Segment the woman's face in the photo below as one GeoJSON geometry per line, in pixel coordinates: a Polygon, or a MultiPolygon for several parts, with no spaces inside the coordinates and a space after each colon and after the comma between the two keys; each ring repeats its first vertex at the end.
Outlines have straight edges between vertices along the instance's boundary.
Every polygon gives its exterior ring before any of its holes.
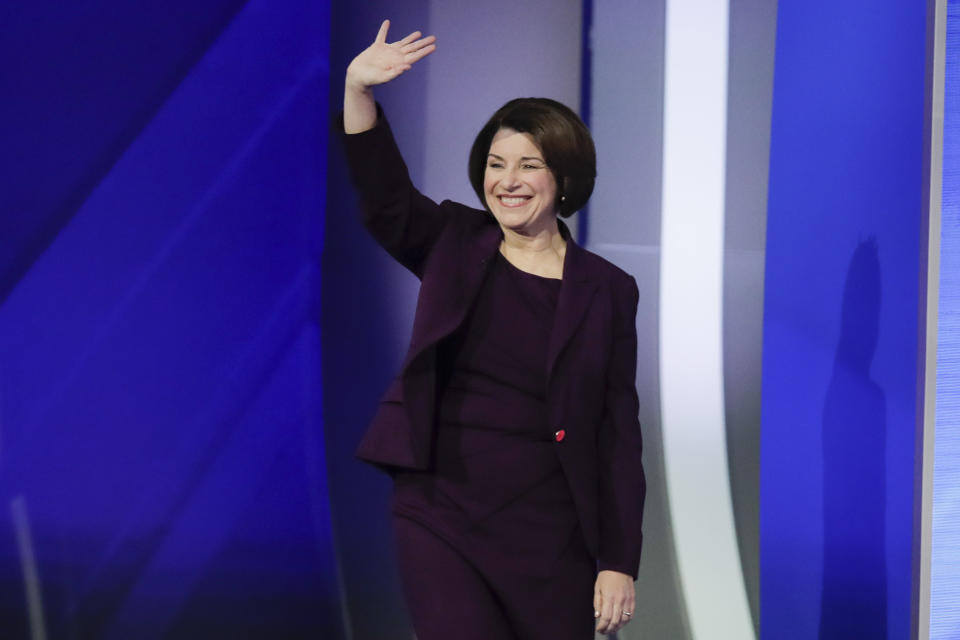
{"type": "Polygon", "coordinates": [[[484,189],[487,205],[502,227],[527,235],[533,235],[555,223],[556,218],[557,186],[553,173],[548,167],[540,150],[531,135],[502,127],[494,136],[490,145],[484,177],[484,189]]]}

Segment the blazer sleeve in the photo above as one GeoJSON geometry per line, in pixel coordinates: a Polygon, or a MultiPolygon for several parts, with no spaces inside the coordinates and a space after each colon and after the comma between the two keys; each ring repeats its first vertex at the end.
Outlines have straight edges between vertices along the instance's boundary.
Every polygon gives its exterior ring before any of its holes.
{"type": "Polygon", "coordinates": [[[635,380],[637,359],[636,315],[639,293],[635,280],[628,276],[615,295],[616,317],[614,343],[606,384],[604,416],[598,437],[600,484],[600,532],[598,570],[614,570],[637,577],[642,543],[642,521],[646,487],[642,463],[642,439],[638,416],[639,406],[635,380]]]}
{"type": "Polygon", "coordinates": [[[359,195],[363,224],[379,244],[394,258],[421,279],[425,260],[444,227],[449,216],[442,206],[423,195],[414,187],[387,120],[379,104],[377,108],[377,124],[371,129],[357,134],[346,134],[343,129],[343,116],[342,111],[335,125],[343,144],[351,180],[359,195]]]}

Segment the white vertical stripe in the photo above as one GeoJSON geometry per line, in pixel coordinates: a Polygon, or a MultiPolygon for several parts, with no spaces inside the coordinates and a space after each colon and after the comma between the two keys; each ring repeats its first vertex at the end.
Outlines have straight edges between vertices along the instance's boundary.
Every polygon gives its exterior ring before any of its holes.
{"type": "MultiPolygon", "coordinates": [[[[943,179],[943,154],[946,58],[947,0],[934,0],[933,31],[932,51],[928,51],[926,133],[928,148],[925,163],[927,186],[926,279],[920,294],[925,298],[925,322],[922,328],[921,362],[922,398],[920,433],[917,452],[920,456],[919,521],[914,523],[915,540],[914,559],[915,590],[912,617],[913,634],[917,640],[928,640],[931,636],[931,626],[935,613],[931,608],[932,550],[936,408],[939,305],[943,179]]],[[[913,499],[918,499],[916,490],[913,499]]]]}
{"type": "Polygon", "coordinates": [[[37,568],[30,527],[25,501],[22,496],[18,496],[11,501],[10,508],[17,546],[21,561],[25,592],[32,640],[45,640],[46,636],[39,576],[37,568]]]}
{"type": "Polygon", "coordinates": [[[726,0],[667,0],[666,25],[662,237],[660,300],[660,362],[664,452],[668,491],[681,581],[693,638],[746,640],[755,637],[745,588],[736,537],[726,453],[722,356],[722,307],[727,74],[728,4],[726,0]]]}

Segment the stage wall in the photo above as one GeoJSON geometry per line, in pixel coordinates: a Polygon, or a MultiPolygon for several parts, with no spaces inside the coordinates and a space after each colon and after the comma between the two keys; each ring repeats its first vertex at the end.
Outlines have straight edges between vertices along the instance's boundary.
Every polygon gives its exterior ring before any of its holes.
{"type": "MultiPolygon", "coordinates": [[[[0,634],[18,637],[311,637],[365,639],[410,637],[392,551],[388,477],[354,460],[353,450],[406,349],[418,284],[364,233],[331,122],[341,107],[344,69],[389,16],[394,40],[415,29],[438,35],[438,52],[378,93],[415,181],[427,195],[477,204],[465,174],[472,137],[493,110],[518,94],[554,97],[583,112],[598,142],[599,177],[591,208],[573,221],[582,242],[630,272],[640,284],[638,381],[649,487],[636,619],[619,638],[908,638],[911,632],[920,329],[923,266],[926,3],[739,0],[408,2],[171,2],[132,6],[105,0],[55,11],[23,1],[1,8],[0,139],[4,139],[0,232],[0,634]]],[[[935,508],[933,616],[949,638],[950,583],[952,511],[949,438],[935,508]]],[[[946,276],[941,303],[943,437],[950,438],[953,284],[946,276]]],[[[943,272],[952,264],[956,207],[949,189],[944,194],[943,272]]],[[[955,174],[949,89],[944,177],[955,174]]]]}
{"type": "Polygon", "coordinates": [[[0,483],[0,635],[6,638],[342,637],[320,418],[320,344],[316,311],[325,182],[329,3],[253,0],[246,2],[67,3],[53,9],[44,3],[4,2],[1,10],[0,130],[5,150],[0,178],[0,483]]]}
{"type": "Polygon", "coordinates": [[[915,448],[918,425],[918,341],[923,295],[920,268],[925,266],[921,234],[926,216],[924,179],[926,3],[907,0],[890,2],[779,2],[771,141],[763,338],[763,406],[760,501],[761,632],[766,638],[910,638],[911,631],[915,448]]]}

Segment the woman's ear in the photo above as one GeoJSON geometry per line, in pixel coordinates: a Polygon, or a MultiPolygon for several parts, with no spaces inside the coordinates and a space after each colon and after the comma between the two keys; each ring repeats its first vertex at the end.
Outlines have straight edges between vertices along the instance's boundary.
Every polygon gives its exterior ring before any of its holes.
{"type": "Polygon", "coordinates": [[[557,210],[558,214],[565,214],[565,208],[566,194],[569,190],[571,181],[569,177],[564,177],[558,190],[558,203],[557,210]]]}

